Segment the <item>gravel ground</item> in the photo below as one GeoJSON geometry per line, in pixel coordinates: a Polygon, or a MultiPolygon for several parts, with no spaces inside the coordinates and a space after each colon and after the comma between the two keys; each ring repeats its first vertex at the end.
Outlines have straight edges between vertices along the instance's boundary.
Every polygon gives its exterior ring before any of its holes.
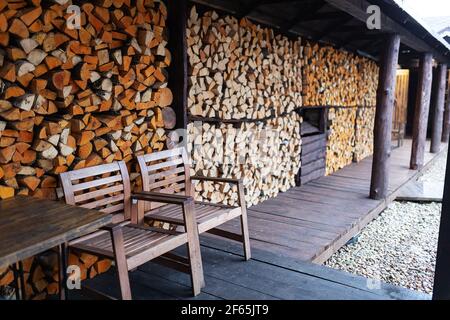
{"type": "MultiPolygon", "coordinates": [[[[363,276],[370,279],[379,280],[426,293],[432,293],[436,251],[440,216],[441,204],[435,203],[394,202],[376,219],[363,229],[361,233],[331,257],[324,265],[363,276]]],[[[433,166],[429,168],[419,180],[424,181],[438,181],[444,179],[446,162],[446,154],[442,154],[433,166]]],[[[371,280],[367,285],[375,283],[371,280]]]]}

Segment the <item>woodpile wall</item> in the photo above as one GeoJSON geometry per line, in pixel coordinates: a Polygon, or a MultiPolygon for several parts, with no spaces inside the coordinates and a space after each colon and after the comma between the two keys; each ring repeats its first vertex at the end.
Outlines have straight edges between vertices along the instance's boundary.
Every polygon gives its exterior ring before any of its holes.
{"type": "Polygon", "coordinates": [[[188,97],[189,113],[194,116],[224,119],[262,119],[270,116],[288,113],[302,105],[301,64],[302,51],[300,40],[294,41],[280,35],[275,35],[272,29],[264,28],[245,19],[238,20],[231,16],[220,16],[214,11],[208,11],[200,16],[193,5],[189,17],[187,35],[189,66],[190,64],[189,77],[190,85],[188,97]]]}
{"type": "Polygon", "coordinates": [[[375,115],[376,96],[379,68],[375,62],[367,58],[359,56],[343,50],[339,50],[332,47],[307,42],[304,48],[303,85],[303,106],[318,106],[329,107],[328,117],[330,130],[327,143],[326,162],[326,174],[330,174],[344,167],[353,161],[359,161],[373,153],[373,126],[375,115]]]}
{"type": "MultiPolygon", "coordinates": [[[[300,127],[301,119],[296,113],[262,122],[243,123],[237,128],[230,124],[213,124],[197,122],[191,123],[188,127],[189,139],[188,144],[190,153],[192,157],[191,173],[200,175],[216,177],[230,177],[242,179],[246,190],[246,200],[248,206],[254,205],[269,198],[274,197],[281,191],[286,191],[291,187],[295,186],[295,177],[300,167],[300,127]]],[[[200,182],[195,187],[196,194],[199,199],[232,205],[237,205],[237,197],[236,190],[225,184],[206,182],[200,182]]]]}
{"type": "Polygon", "coordinates": [[[352,163],[354,155],[355,133],[356,108],[330,108],[328,111],[328,119],[331,124],[330,125],[327,144],[326,161],[326,175],[330,174],[352,163]]]}
{"type": "MultiPolygon", "coordinates": [[[[302,105],[301,64],[302,51],[300,40],[294,41],[280,35],[275,35],[273,30],[256,25],[246,19],[239,20],[230,16],[219,16],[215,11],[208,11],[199,15],[195,6],[190,11],[188,23],[188,54],[190,66],[189,80],[188,111],[191,116],[202,117],[199,125],[193,123],[189,124],[190,150],[193,162],[193,173],[214,176],[242,178],[246,191],[246,200],[248,205],[254,205],[295,185],[295,177],[300,166],[300,128],[301,118],[293,111],[302,105]],[[226,122],[230,119],[243,121],[234,125],[226,122]],[[208,123],[212,118],[217,121],[216,125],[208,123]]],[[[225,186],[219,184],[201,183],[195,190],[206,189],[197,197],[215,202],[223,200],[232,205],[237,200],[225,186]]]]}
{"type": "Polygon", "coordinates": [[[373,134],[375,118],[375,107],[351,107],[347,108],[330,108],[328,114],[329,128],[326,155],[326,176],[339,170],[352,163],[353,161],[358,162],[373,154],[373,134]]]}
{"type": "Polygon", "coordinates": [[[304,45],[303,90],[303,106],[340,106],[344,107],[367,106],[375,106],[376,102],[376,94],[378,82],[378,67],[375,62],[364,57],[358,56],[346,51],[336,49],[330,46],[322,46],[308,42],[304,45]]]}
{"type": "Polygon", "coordinates": [[[363,108],[365,107],[357,109],[356,119],[355,136],[354,161],[358,162],[369,156],[373,154],[373,138],[375,119],[375,114],[376,108],[372,107],[363,108]]]}
{"type": "MultiPolygon", "coordinates": [[[[168,75],[167,68],[171,62],[171,55],[167,48],[166,23],[167,11],[163,2],[152,0],[51,1],[29,0],[0,1],[0,195],[2,199],[19,194],[56,199],[57,175],[65,171],[121,160],[131,163],[136,155],[164,149],[166,136],[165,127],[171,128],[174,124],[165,123],[163,117],[172,102],[172,93],[167,87],[168,75]],[[71,3],[80,7],[80,27],[76,29],[69,28],[67,8],[71,3]]],[[[53,270],[35,273],[36,267],[28,271],[31,297],[41,298],[55,290],[53,270]]],[[[105,262],[99,266],[95,258],[79,257],[71,258],[78,261],[87,276],[92,276],[107,269],[105,262]]],[[[11,272],[0,270],[0,284],[5,284],[11,272]]],[[[135,172],[134,167],[130,165],[131,172],[135,172]]]]}

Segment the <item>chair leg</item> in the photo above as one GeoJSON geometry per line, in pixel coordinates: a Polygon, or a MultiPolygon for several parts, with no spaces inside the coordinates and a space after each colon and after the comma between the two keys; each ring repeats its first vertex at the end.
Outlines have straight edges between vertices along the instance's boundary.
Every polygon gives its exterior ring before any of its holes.
{"type": "Polygon", "coordinates": [[[124,246],[122,229],[119,228],[112,230],[111,235],[113,248],[118,277],[121,292],[121,296],[123,300],[132,300],[128,271],[127,262],[125,254],[124,246]]]}
{"type": "Polygon", "coordinates": [[[194,243],[190,242],[188,245],[188,253],[189,261],[191,272],[191,283],[194,297],[201,293],[201,288],[205,286],[205,283],[202,263],[200,250],[199,246],[194,243]]]}
{"type": "Polygon", "coordinates": [[[183,205],[183,212],[185,219],[185,229],[187,236],[188,244],[187,242],[189,265],[190,265],[191,277],[192,288],[194,296],[200,294],[202,286],[206,285],[205,284],[203,270],[200,247],[199,237],[198,230],[198,226],[195,217],[195,213],[193,203],[191,200],[190,202],[183,205]]]}
{"type": "Polygon", "coordinates": [[[66,290],[67,272],[67,266],[68,250],[67,245],[68,244],[64,243],[58,246],[58,252],[59,274],[59,296],[60,300],[67,300],[68,298],[68,291],[66,290]]]}
{"type": "MultiPolygon", "coordinates": [[[[202,271],[198,273],[199,280],[201,288],[204,288],[206,285],[204,277],[203,268],[200,270],[202,271]]],[[[190,267],[192,270],[192,266],[191,264],[189,244],[186,244],[186,249],[188,253],[188,258],[190,267]]],[[[200,262],[202,262],[201,258],[201,254],[200,257],[200,262]]],[[[201,266],[202,267],[202,263],[201,266]]],[[[200,251],[201,253],[201,250],[200,251]]],[[[192,277],[192,274],[191,275],[192,277]]]]}
{"type": "Polygon", "coordinates": [[[251,257],[251,251],[250,244],[248,227],[247,210],[245,199],[245,195],[244,188],[242,182],[238,182],[238,196],[239,202],[241,209],[241,217],[240,215],[241,223],[241,227],[242,241],[244,252],[244,254],[245,260],[249,260],[251,257]]]}
{"type": "Polygon", "coordinates": [[[241,223],[242,241],[244,252],[244,254],[245,260],[249,260],[251,257],[251,251],[249,235],[248,226],[247,213],[244,209],[240,217],[241,223]]]}

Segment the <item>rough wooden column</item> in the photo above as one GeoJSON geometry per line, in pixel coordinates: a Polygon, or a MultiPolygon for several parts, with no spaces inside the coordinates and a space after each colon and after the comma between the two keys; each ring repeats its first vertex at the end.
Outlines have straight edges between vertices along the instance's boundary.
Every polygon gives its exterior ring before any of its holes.
{"type": "Polygon", "coordinates": [[[395,94],[396,72],[398,60],[400,40],[400,36],[396,34],[387,36],[384,47],[384,51],[381,62],[377,95],[374,137],[374,150],[371,181],[370,196],[373,199],[381,199],[387,197],[389,182],[389,160],[391,152],[391,142],[392,120],[395,94]]]}
{"type": "Polygon", "coordinates": [[[442,203],[442,207],[439,232],[437,254],[434,280],[433,297],[434,300],[450,300],[450,220],[450,152],[447,157],[447,164],[444,189],[444,193],[442,203]]]}
{"type": "Polygon", "coordinates": [[[424,159],[426,140],[430,101],[432,82],[432,57],[431,53],[424,53],[420,60],[419,75],[417,90],[417,95],[414,118],[413,125],[412,150],[411,151],[410,167],[413,171],[422,168],[424,163],[424,159]]]}
{"type": "Polygon", "coordinates": [[[168,46],[172,55],[172,62],[169,70],[170,74],[169,79],[169,86],[173,92],[173,108],[176,114],[176,128],[186,129],[187,125],[187,92],[188,88],[187,81],[188,68],[187,45],[186,26],[187,28],[187,0],[167,1],[168,9],[168,25],[170,26],[170,30],[168,46]]]}
{"type": "Polygon", "coordinates": [[[447,100],[445,104],[446,104],[444,115],[443,125],[442,142],[447,143],[449,142],[450,132],[450,81],[448,86],[447,93],[447,100]]]}
{"type": "Polygon", "coordinates": [[[447,67],[445,64],[440,64],[438,68],[437,75],[437,85],[434,98],[434,113],[432,125],[432,137],[430,151],[432,153],[436,153],[440,151],[441,142],[443,125],[443,121],[445,98],[446,81],[447,67]]]}

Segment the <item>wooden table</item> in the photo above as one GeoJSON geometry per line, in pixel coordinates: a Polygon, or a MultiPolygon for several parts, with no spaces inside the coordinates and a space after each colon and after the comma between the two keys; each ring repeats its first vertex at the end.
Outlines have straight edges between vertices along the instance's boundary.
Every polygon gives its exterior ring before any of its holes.
{"type": "MultiPolygon", "coordinates": [[[[0,201],[0,267],[14,265],[20,261],[55,247],[59,247],[61,251],[65,251],[65,244],[69,241],[94,231],[101,227],[111,223],[111,215],[99,211],[68,205],[60,201],[46,200],[22,196],[0,201]]],[[[65,253],[60,258],[60,279],[64,279],[65,253]]],[[[64,290],[60,290],[60,297],[65,299],[64,290]]]]}

